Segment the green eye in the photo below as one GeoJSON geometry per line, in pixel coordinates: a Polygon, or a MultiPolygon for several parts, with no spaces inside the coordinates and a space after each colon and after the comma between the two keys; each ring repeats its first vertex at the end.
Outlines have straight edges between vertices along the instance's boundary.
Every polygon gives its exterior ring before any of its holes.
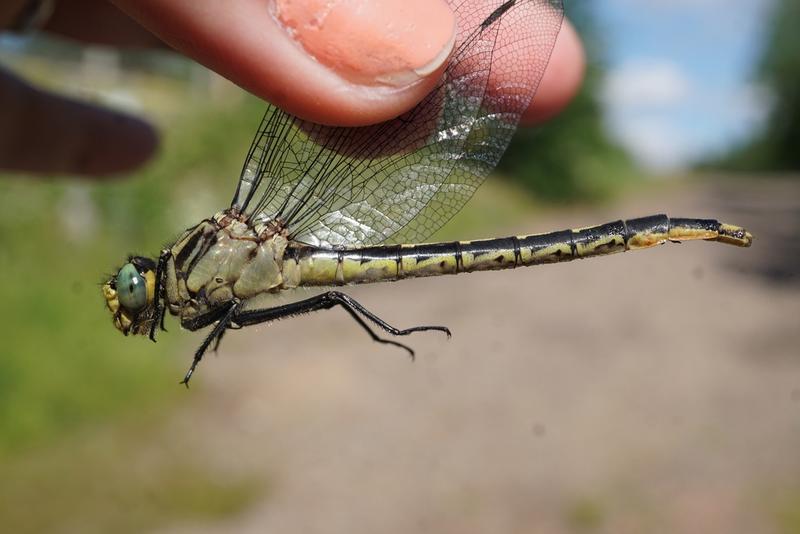
{"type": "Polygon", "coordinates": [[[134,312],[141,310],[147,303],[147,297],[146,280],[137,270],[133,264],[129,263],[121,268],[116,277],[116,285],[119,302],[126,310],[134,312]]]}

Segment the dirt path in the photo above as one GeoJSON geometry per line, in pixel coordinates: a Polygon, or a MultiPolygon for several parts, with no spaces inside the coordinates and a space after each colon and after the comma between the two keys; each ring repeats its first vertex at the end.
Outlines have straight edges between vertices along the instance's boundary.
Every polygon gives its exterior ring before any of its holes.
{"type": "Polygon", "coordinates": [[[350,294],[397,326],[445,323],[453,330],[453,340],[426,333],[407,340],[419,351],[414,365],[399,350],[374,345],[343,312],[330,312],[231,335],[221,357],[204,362],[189,410],[173,428],[191,433],[198,449],[223,470],[263,474],[270,487],[262,502],[242,516],[223,524],[183,526],[169,532],[436,533],[686,532],[729,533],[776,531],[787,507],[800,504],[800,285],[790,262],[781,284],[756,275],[779,255],[767,237],[770,224],[797,232],[800,188],[789,184],[739,184],[728,194],[713,186],[696,187],[655,200],[630,201],[603,211],[566,214],[511,231],[548,230],[661,211],[676,215],[715,216],[750,225],[759,239],[750,251],[706,244],[670,245],[651,251],[548,267],[415,281],[353,289],[350,294]],[[771,205],[789,206],[775,215],[771,205]]]}

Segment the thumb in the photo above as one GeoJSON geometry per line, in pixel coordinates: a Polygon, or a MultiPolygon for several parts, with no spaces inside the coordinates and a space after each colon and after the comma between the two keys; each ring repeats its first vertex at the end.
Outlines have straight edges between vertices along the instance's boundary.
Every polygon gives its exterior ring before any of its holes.
{"type": "Polygon", "coordinates": [[[216,0],[114,0],[115,4],[176,49],[202,63],[250,91],[291,113],[315,122],[346,126],[369,124],[392,118],[411,108],[435,86],[453,46],[456,27],[455,17],[444,0],[341,0],[333,3],[327,0],[246,0],[223,2],[216,0]]]}
{"type": "Polygon", "coordinates": [[[157,135],[151,126],[136,118],[38,90],[7,72],[0,69],[0,169],[36,173],[59,173],[100,176],[132,170],[144,163],[151,157],[158,144],[157,135]]]}

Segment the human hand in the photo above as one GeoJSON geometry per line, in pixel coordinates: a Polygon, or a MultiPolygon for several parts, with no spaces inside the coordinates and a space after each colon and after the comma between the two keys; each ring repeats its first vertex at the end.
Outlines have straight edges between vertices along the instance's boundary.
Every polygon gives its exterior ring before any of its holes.
{"type": "MultiPolygon", "coordinates": [[[[317,29],[305,13],[319,13],[323,6],[321,0],[272,0],[270,5],[280,10],[281,28],[262,0],[240,0],[234,5],[213,0],[113,0],[131,19],[104,0],[71,0],[57,5],[44,30],[84,41],[115,46],[163,46],[146,28],[178,51],[206,65],[250,91],[301,117],[328,124],[356,125],[380,122],[413,107],[435,84],[446,62],[453,30],[453,16],[442,0],[385,0],[379,4],[355,0],[338,4],[334,10],[343,23],[330,16],[324,29],[317,29]],[[306,47],[299,47],[284,27],[293,27],[306,47]],[[389,24],[408,31],[388,32],[389,24]],[[352,14],[360,6],[360,17],[352,14]]],[[[62,173],[101,176],[132,170],[148,160],[158,146],[154,129],[142,120],[37,90],[10,74],[0,73],[0,168],[39,173],[62,173]]],[[[573,28],[565,22],[532,106],[523,116],[523,124],[539,123],[564,108],[581,83],[585,62],[581,44],[573,28]]],[[[8,27],[26,0],[12,0],[0,8],[0,27],[8,27]]]]}

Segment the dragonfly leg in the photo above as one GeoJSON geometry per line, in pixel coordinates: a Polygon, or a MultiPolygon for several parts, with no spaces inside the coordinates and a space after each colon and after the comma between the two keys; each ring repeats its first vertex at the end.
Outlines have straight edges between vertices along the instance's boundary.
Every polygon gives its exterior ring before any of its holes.
{"type": "Polygon", "coordinates": [[[235,330],[241,329],[241,326],[237,325],[235,322],[231,322],[226,329],[222,331],[216,339],[213,347],[212,351],[216,353],[217,352],[222,339],[227,331],[232,329],[235,330]]]}
{"type": "Polygon", "coordinates": [[[451,334],[448,328],[443,326],[418,326],[405,329],[399,329],[389,324],[350,297],[337,291],[331,291],[308,299],[280,306],[258,310],[241,311],[234,318],[235,323],[241,326],[245,326],[267,322],[291,316],[298,315],[331,308],[335,306],[342,306],[370,336],[376,342],[398,346],[408,351],[413,359],[414,351],[402,343],[384,339],[375,334],[364,319],[368,320],[393,336],[404,336],[415,332],[432,330],[444,332],[449,338],[451,334]]]}
{"type": "Polygon", "coordinates": [[[149,334],[150,341],[156,342],[155,336],[156,328],[158,325],[162,331],[166,331],[164,323],[166,304],[164,301],[164,294],[163,280],[167,262],[171,257],[171,253],[170,249],[163,249],[159,257],[156,270],[154,304],[156,314],[152,323],[149,334]]]}
{"type": "MultiPolygon", "coordinates": [[[[198,348],[195,353],[193,361],[189,369],[186,373],[181,383],[188,387],[189,382],[208,347],[214,341],[214,351],[218,347],[219,341],[224,334],[227,328],[229,328],[240,306],[240,302],[236,300],[225,310],[224,310],[211,331],[198,348]]],[[[214,312],[214,315],[219,316],[219,312],[214,312]]],[[[193,325],[195,329],[202,326],[193,325]]]]}
{"type": "Polygon", "coordinates": [[[415,359],[415,351],[405,344],[391,340],[382,338],[376,334],[362,318],[358,314],[354,309],[343,304],[342,305],[351,317],[366,331],[373,341],[383,344],[387,344],[396,346],[405,350],[409,353],[409,357],[413,360],[415,359]]]}
{"type": "Polygon", "coordinates": [[[397,336],[408,335],[415,332],[432,330],[444,332],[449,338],[451,334],[448,328],[443,326],[418,326],[405,329],[399,329],[389,324],[350,297],[337,291],[332,291],[308,299],[280,306],[262,309],[242,311],[240,301],[236,300],[227,308],[221,308],[182,323],[183,327],[193,331],[214,324],[214,327],[197,350],[192,363],[181,383],[187,386],[197,367],[211,344],[215,343],[212,350],[216,351],[227,329],[238,329],[245,326],[267,323],[279,319],[342,306],[348,313],[370,336],[376,342],[393,345],[405,349],[413,359],[415,353],[410,347],[395,341],[381,338],[368,325],[365,318],[390,334],[397,336]]]}
{"type": "Polygon", "coordinates": [[[402,336],[421,331],[439,331],[445,333],[448,338],[452,337],[450,330],[444,326],[417,326],[405,329],[398,329],[389,324],[367,309],[357,301],[345,294],[336,291],[332,291],[321,295],[327,297],[336,303],[346,308],[352,315],[357,312],[365,317],[385,331],[395,336],[402,336]]]}

